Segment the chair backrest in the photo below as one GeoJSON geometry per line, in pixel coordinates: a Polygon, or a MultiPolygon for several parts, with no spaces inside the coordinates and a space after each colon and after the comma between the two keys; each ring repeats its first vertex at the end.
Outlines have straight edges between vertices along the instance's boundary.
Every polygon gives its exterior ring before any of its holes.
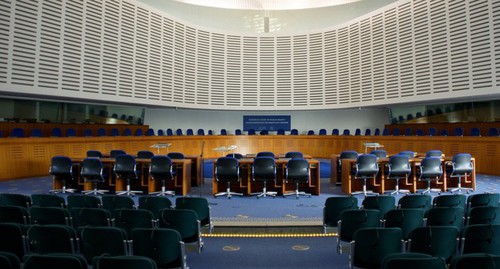
{"type": "Polygon", "coordinates": [[[31,132],[30,136],[33,137],[41,137],[43,136],[42,131],[42,130],[38,128],[35,128],[31,130],[31,132]]]}
{"type": "Polygon", "coordinates": [[[86,158],[82,161],[81,165],[81,169],[80,174],[84,180],[89,181],[95,181],[104,182],[103,171],[103,165],[100,159],[94,158],[86,158]]]}
{"type": "Polygon", "coordinates": [[[116,150],[111,150],[110,152],[110,156],[111,158],[115,158],[119,155],[123,155],[127,153],[123,150],[115,149],[116,150]]]}
{"type": "Polygon", "coordinates": [[[442,129],[444,130],[441,130],[440,135],[443,136],[448,136],[448,131],[446,129],[442,129]]]}
{"type": "Polygon", "coordinates": [[[80,254],[58,253],[51,253],[53,254],[36,255],[38,254],[30,255],[24,260],[23,269],[38,269],[42,268],[61,269],[65,269],[69,268],[74,269],[87,269],[88,265],[84,258],[80,254]]]}
{"type": "Polygon", "coordinates": [[[393,128],[392,135],[395,136],[399,136],[401,133],[399,128],[393,128]]]}
{"type": "Polygon", "coordinates": [[[463,234],[464,234],[462,242],[462,254],[473,253],[487,253],[496,255],[500,255],[500,225],[480,224],[470,225],[465,227],[463,234]]]}
{"type": "Polygon", "coordinates": [[[225,156],[227,157],[232,157],[238,159],[242,159],[244,156],[242,154],[238,153],[230,153],[225,156]]]}
{"type": "Polygon", "coordinates": [[[26,244],[25,229],[23,224],[15,223],[0,223],[0,234],[2,234],[2,240],[0,240],[0,251],[8,252],[15,254],[21,261],[24,256],[28,251],[26,244]]]}
{"type": "Polygon", "coordinates": [[[114,172],[121,177],[132,177],[136,178],[137,177],[136,164],[135,158],[131,155],[125,154],[120,154],[122,155],[117,155],[115,159],[115,164],[113,168],[114,172]]]}
{"type": "Polygon", "coordinates": [[[154,155],[154,153],[150,151],[146,150],[142,150],[137,152],[137,158],[144,159],[151,159],[154,155]]]}
{"type": "Polygon", "coordinates": [[[443,155],[442,151],[440,150],[429,150],[428,152],[427,150],[425,157],[442,157],[443,155]]]}
{"type": "Polygon", "coordinates": [[[460,207],[465,209],[466,207],[466,201],[467,197],[465,195],[461,194],[455,194],[453,195],[439,195],[433,198],[432,203],[434,208],[435,207],[460,207]]]}
{"type": "Polygon", "coordinates": [[[467,224],[469,225],[480,224],[485,224],[500,225],[500,207],[498,206],[484,206],[480,207],[475,207],[471,209],[469,214],[468,217],[467,224]]]}
{"type": "Polygon", "coordinates": [[[194,135],[194,133],[193,129],[189,128],[186,130],[186,135],[190,136],[194,135]]]}
{"type": "Polygon", "coordinates": [[[378,157],[376,158],[386,158],[387,156],[387,152],[385,150],[381,150],[377,149],[378,150],[373,150],[369,153],[374,155],[378,157]]]}
{"type": "Polygon", "coordinates": [[[456,127],[454,130],[454,136],[463,136],[464,134],[463,128],[459,127],[456,127]]]}
{"type": "Polygon", "coordinates": [[[259,134],[262,135],[269,135],[269,131],[267,130],[261,130],[259,134]]]}
{"type": "Polygon", "coordinates": [[[77,248],[76,244],[77,235],[76,231],[73,227],[66,225],[31,225],[27,232],[28,240],[30,244],[30,249],[31,253],[41,254],[54,253],[77,253],[77,248]]]}
{"type": "Polygon", "coordinates": [[[416,157],[415,156],[415,152],[411,151],[402,151],[397,154],[399,155],[404,155],[411,159],[412,158],[416,157]]]}
{"type": "Polygon", "coordinates": [[[285,135],[285,130],[281,129],[278,129],[277,131],[277,135],[285,135]]]}
{"type": "Polygon", "coordinates": [[[408,208],[406,209],[395,209],[388,211],[385,215],[385,221],[384,223],[385,227],[399,227],[402,231],[403,239],[407,240],[410,234],[415,228],[419,227],[423,227],[424,223],[424,211],[421,209],[414,209],[408,208]]]}
{"type": "Polygon", "coordinates": [[[0,252],[0,268],[9,269],[20,269],[21,267],[21,263],[19,259],[15,254],[7,252],[0,252]]]}
{"type": "Polygon", "coordinates": [[[459,230],[461,230],[464,222],[464,208],[460,207],[435,207],[429,209],[427,215],[427,226],[455,226],[459,230]]]}
{"type": "Polygon", "coordinates": [[[290,134],[291,135],[298,135],[298,130],[296,129],[291,129],[290,134]]]}
{"type": "MultiPolygon", "coordinates": [[[[150,128],[147,130],[145,135],[148,136],[154,136],[155,134],[154,129],[150,128]]],[[[162,129],[158,129],[157,131],[157,135],[160,136],[164,136],[164,131],[162,129]]]]}
{"type": "Polygon", "coordinates": [[[102,196],[102,208],[109,210],[113,215],[116,209],[123,209],[121,208],[129,209],[133,209],[135,208],[135,204],[134,200],[130,197],[129,196],[113,195],[104,195],[106,196],[102,196]]]}
{"type": "Polygon", "coordinates": [[[386,136],[390,135],[389,129],[388,128],[384,128],[382,132],[382,136],[386,136]]]}
{"type": "MultiPolygon", "coordinates": [[[[134,254],[146,257],[152,258],[160,268],[185,268],[184,247],[180,233],[173,229],[164,228],[148,229],[137,228],[132,233],[132,237],[134,254]]],[[[115,268],[124,268],[122,267],[112,267],[115,268]]],[[[137,268],[145,268],[143,267],[134,267],[137,268]]]]}
{"type": "Polygon", "coordinates": [[[323,213],[323,226],[337,227],[337,224],[343,211],[347,210],[358,209],[358,199],[353,196],[336,196],[332,197],[328,197],[325,202],[323,213]]]}
{"type": "Polygon", "coordinates": [[[500,194],[500,193],[476,193],[478,194],[473,194],[468,196],[467,199],[467,208],[469,209],[480,206],[499,206],[500,194]]]}
{"type": "Polygon", "coordinates": [[[110,132],[110,135],[113,136],[120,136],[120,133],[118,129],[116,128],[112,128],[110,132]]]}
{"type": "Polygon", "coordinates": [[[339,158],[342,159],[356,159],[358,156],[359,155],[358,152],[354,151],[342,151],[340,154],[339,158]]]}
{"type": "Polygon", "coordinates": [[[319,135],[326,135],[327,133],[326,129],[320,129],[319,131],[319,135]]]}
{"type": "Polygon", "coordinates": [[[185,159],[185,157],[183,153],[179,152],[171,152],[166,155],[171,159],[185,159]]]}
{"type": "Polygon", "coordinates": [[[220,132],[221,135],[227,135],[227,130],[225,129],[221,129],[220,132]]]}
{"type": "Polygon", "coordinates": [[[132,230],[138,228],[154,228],[155,223],[154,220],[155,219],[153,213],[148,210],[140,209],[117,209],[114,214],[115,218],[115,226],[124,229],[127,233],[130,239],[132,235],[132,230]]]}
{"type": "Polygon", "coordinates": [[[239,163],[237,159],[232,157],[222,157],[217,159],[215,166],[215,173],[217,181],[225,181],[223,182],[232,181],[239,181],[239,163]]]}
{"type": "Polygon", "coordinates": [[[380,129],[378,128],[376,128],[374,132],[375,137],[376,136],[379,136],[380,134],[380,129]]]}
{"type": "MultiPolygon", "coordinates": [[[[165,134],[164,130],[160,129],[158,129],[157,132],[157,136],[164,136],[165,134]]],[[[147,131],[146,135],[150,136],[152,135],[148,135],[148,132],[147,131]]]]}
{"type": "Polygon", "coordinates": [[[0,223],[12,223],[25,224],[29,224],[30,218],[28,210],[26,207],[17,206],[9,205],[0,205],[0,223]]]}
{"type": "Polygon", "coordinates": [[[97,258],[93,260],[93,268],[100,269],[114,269],[118,268],[123,269],[138,269],[136,268],[145,269],[157,269],[157,265],[153,259],[144,256],[102,256],[97,258]]]}
{"type": "Polygon", "coordinates": [[[416,227],[410,234],[409,251],[428,254],[434,256],[440,257],[446,260],[448,260],[457,253],[457,249],[459,234],[459,230],[453,226],[429,226],[425,227],[416,227]]]}
{"type": "Polygon", "coordinates": [[[287,182],[291,181],[298,182],[305,182],[309,181],[309,164],[307,160],[302,158],[293,158],[287,161],[286,168],[285,173],[286,173],[285,177],[287,182]]]}
{"type": "Polygon", "coordinates": [[[292,152],[286,152],[284,157],[287,158],[302,158],[304,157],[302,152],[294,151],[290,151],[292,152]]]}
{"type": "Polygon", "coordinates": [[[51,134],[52,137],[60,137],[62,136],[62,132],[61,128],[56,127],[52,129],[51,134]]]}
{"type": "Polygon", "coordinates": [[[308,130],[307,135],[314,135],[315,134],[314,130],[308,130]]]}
{"type": "Polygon", "coordinates": [[[123,132],[122,133],[123,136],[131,136],[132,134],[132,132],[130,128],[124,128],[123,132]]]}
{"type": "Polygon", "coordinates": [[[198,129],[197,131],[197,135],[205,135],[205,133],[204,129],[198,129]]]}
{"type": "Polygon", "coordinates": [[[338,225],[340,226],[338,230],[339,232],[339,240],[346,242],[350,242],[353,240],[353,236],[356,231],[361,228],[374,227],[380,227],[381,223],[380,224],[379,212],[378,210],[370,209],[355,209],[351,210],[345,210],[341,213],[340,218],[338,225]]]}
{"type": "Polygon", "coordinates": [[[398,207],[401,208],[409,208],[420,209],[424,210],[425,214],[431,207],[432,196],[428,195],[405,195],[398,200],[398,207]]]}
{"type": "Polygon", "coordinates": [[[71,210],[73,208],[99,208],[103,205],[99,197],[95,196],[78,194],[71,194],[67,196],[67,208],[71,210]]]}
{"type": "Polygon", "coordinates": [[[66,207],[66,205],[64,197],[53,194],[31,194],[32,206],[49,207],[62,207],[62,208],[66,207]]]}
{"type": "Polygon", "coordinates": [[[384,219],[385,215],[387,212],[396,208],[396,200],[394,196],[388,195],[378,195],[376,196],[369,196],[365,197],[362,203],[363,208],[366,209],[374,209],[379,210],[379,215],[380,219],[384,219]]]}
{"type": "Polygon", "coordinates": [[[202,226],[209,225],[211,226],[211,213],[209,204],[207,199],[203,197],[187,197],[183,196],[185,197],[180,197],[176,198],[175,203],[175,209],[189,209],[195,211],[202,226]]]}
{"type": "Polygon", "coordinates": [[[360,136],[361,134],[361,129],[360,128],[356,128],[355,131],[355,136],[360,136]]]}
{"type": "Polygon", "coordinates": [[[438,133],[436,128],[432,127],[428,129],[428,135],[431,136],[437,136],[437,132],[438,133]]]}
{"type": "Polygon", "coordinates": [[[88,150],[86,153],[86,157],[102,158],[103,156],[103,155],[100,151],[96,150],[88,150]]]}
{"type": "Polygon", "coordinates": [[[173,136],[174,134],[173,135],[173,130],[171,128],[167,128],[169,129],[166,129],[166,135],[169,136],[173,136]]]}
{"type": "Polygon", "coordinates": [[[242,133],[241,129],[236,129],[235,131],[235,135],[242,135],[242,133]]]}
{"type": "Polygon", "coordinates": [[[256,157],[263,157],[265,156],[275,158],[275,154],[272,152],[266,151],[262,151],[264,152],[258,152],[256,155],[256,157]]]}
{"type": "Polygon", "coordinates": [[[470,133],[471,136],[481,136],[481,133],[479,128],[477,127],[472,127],[470,133]]]}
{"type": "Polygon", "coordinates": [[[494,127],[492,127],[488,129],[488,136],[499,136],[499,132],[498,128],[494,127]]]}
{"type": "Polygon", "coordinates": [[[250,135],[255,135],[256,133],[255,134],[255,129],[248,129],[247,134],[250,135]]]}
{"type": "Polygon", "coordinates": [[[418,136],[424,136],[424,131],[422,129],[418,129],[415,131],[415,135],[418,136]]]}
{"type": "Polygon", "coordinates": [[[410,128],[405,128],[405,130],[404,135],[407,136],[411,136],[412,134],[412,129],[410,128]]]}
{"type": "Polygon", "coordinates": [[[73,224],[75,228],[82,227],[108,227],[113,225],[113,218],[112,214],[109,210],[102,208],[72,208],[70,211],[71,213],[73,224]]]}
{"type": "Polygon", "coordinates": [[[355,164],[354,177],[356,178],[375,177],[378,173],[379,169],[376,156],[372,154],[362,154],[357,157],[355,164]]]}
{"type": "Polygon", "coordinates": [[[352,257],[351,264],[353,267],[366,268],[380,268],[385,257],[390,254],[401,252],[402,246],[402,233],[400,228],[361,228],[355,232],[353,237],[354,245],[354,249],[351,256],[352,257]]]}
{"type": "Polygon", "coordinates": [[[442,176],[443,172],[441,161],[442,160],[438,157],[425,157],[421,160],[420,167],[420,179],[439,178],[442,176]]]}
{"type": "Polygon", "coordinates": [[[332,130],[332,135],[339,135],[339,129],[335,128],[333,129],[332,130]]]}
{"type": "Polygon", "coordinates": [[[26,137],[25,132],[23,128],[13,128],[11,132],[11,137],[26,137]]]}
{"type": "Polygon", "coordinates": [[[100,136],[106,136],[107,134],[107,132],[105,128],[99,128],[97,131],[97,135],[100,136]]]}
{"type": "Polygon", "coordinates": [[[259,157],[256,157],[252,165],[252,179],[255,181],[260,181],[275,180],[276,178],[276,165],[275,160],[273,157],[269,156],[263,156],[259,157]]]}
{"type": "Polygon", "coordinates": [[[460,154],[455,154],[452,158],[452,171],[450,175],[451,177],[456,176],[461,175],[459,176],[467,175],[473,172],[474,169],[472,161],[472,157],[470,154],[466,153],[458,153],[460,154]]]}
{"type": "Polygon", "coordinates": [[[0,205],[20,206],[21,207],[27,208],[31,207],[32,202],[30,196],[24,194],[12,193],[0,193],[0,205]]]}
{"type": "Polygon", "coordinates": [[[200,227],[200,223],[197,215],[195,211],[188,209],[165,209],[160,212],[159,225],[160,228],[164,228],[173,229],[179,232],[182,238],[185,243],[199,242],[201,238],[200,227]]]}
{"type": "Polygon", "coordinates": [[[49,168],[51,176],[59,177],[63,179],[72,179],[73,177],[73,164],[71,158],[70,158],[66,156],[54,156],[56,157],[52,157],[51,161],[50,170],[49,168]]]}
{"type": "Polygon", "coordinates": [[[365,131],[364,135],[366,136],[370,136],[371,134],[371,129],[367,128],[365,131]]]}
{"type": "Polygon", "coordinates": [[[28,210],[30,215],[32,224],[37,224],[44,225],[49,224],[72,225],[71,220],[71,216],[69,210],[65,208],[55,207],[32,207],[28,210]]]}
{"type": "Polygon", "coordinates": [[[106,254],[111,256],[128,255],[128,246],[126,233],[123,229],[115,227],[83,227],[79,229],[79,233],[81,242],[81,250],[88,264],[92,263],[93,258],[106,254]]]}
{"type": "Polygon", "coordinates": [[[161,196],[141,196],[138,201],[139,205],[138,208],[141,209],[148,210],[153,213],[155,219],[159,219],[159,212],[164,209],[169,209],[172,207],[172,203],[167,197],[161,196]]]}
{"type": "Polygon", "coordinates": [[[348,129],[344,129],[342,135],[350,135],[350,130],[348,129]]]}
{"type": "Polygon", "coordinates": [[[75,137],[76,135],[76,130],[73,128],[68,128],[65,133],[66,137],[75,137]]]}
{"type": "Polygon", "coordinates": [[[169,157],[162,155],[157,155],[151,158],[151,163],[149,167],[149,173],[153,179],[160,180],[172,179],[174,176],[172,168],[172,161],[169,157]]]}
{"type": "Polygon", "coordinates": [[[394,178],[407,177],[411,172],[411,166],[409,162],[409,158],[407,156],[403,155],[394,155],[389,158],[388,167],[388,173],[387,178],[394,178]]]}
{"type": "Polygon", "coordinates": [[[86,137],[91,137],[93,136],[93,132],[92,129],[84,129],[83,132],[83,136],[86,137]]]}
{"type": "MultiPolygon", "coordinates": [[[[136,128],[134,134],[136,136],[143,136],[144,134],[144,133],[142,128],[136,128]]],[[[150,132],[149,130],[150,129],[147,130],[148,136],[154,135],[154,131],[152,128],[150,132]]]]}
{"type": "Polygon", "coordinates": [[[468,254],[458,255],[451,260],[449,269],[468,269],[472,268],[491,269],[496,269],[500,263],[500,255],[495,255],[484,253],[472,253],[468,254]]]}

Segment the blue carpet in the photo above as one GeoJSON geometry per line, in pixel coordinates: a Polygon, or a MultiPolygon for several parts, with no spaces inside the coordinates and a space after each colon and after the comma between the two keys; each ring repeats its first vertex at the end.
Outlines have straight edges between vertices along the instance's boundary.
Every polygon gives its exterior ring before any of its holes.
{"type": "Polygon", "coordinates": [[[277,268],[297,269],[312,268],[325,268],[348,269],[348,254],[338,255],[335,250],[336,242],[336,237],[313,237],[291,238],[234,238],[230,237],[218,238],[204,237],[205,245],[203,252],[200,254],[189,252],[187,258],[187,263],[190,268],[218,269],[223,268],[264,268],[268,269],[277,268]]]}

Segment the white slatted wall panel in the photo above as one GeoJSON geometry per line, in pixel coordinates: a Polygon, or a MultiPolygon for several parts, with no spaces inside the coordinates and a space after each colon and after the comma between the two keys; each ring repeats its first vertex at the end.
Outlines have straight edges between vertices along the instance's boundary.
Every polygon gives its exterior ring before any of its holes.
{"type": "Polygon", "coordinates": [[[223,109],[246,109],[250,110],[343,108],[369,105],[390,104],[497,93],[500,86],[500,2],[492,0],[403,0],[343,25],[322,31],[292,35],[267,34],[246,36],[205,29],[176,19],[130,0],[88,0],[82,1],[58,0],[0,0],[0,91],[52,96],[56,98],[60,96],[146,105],[223,109]]]}

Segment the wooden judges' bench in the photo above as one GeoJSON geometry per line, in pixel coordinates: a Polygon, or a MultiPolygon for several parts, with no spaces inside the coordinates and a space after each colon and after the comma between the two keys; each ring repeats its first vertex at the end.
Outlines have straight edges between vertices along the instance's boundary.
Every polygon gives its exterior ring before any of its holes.
{"type": "MultiPolygon", "coordinates": [[[[339,155],[335,154],[331,156],[331,182],[334,184],[341,184],[342,191],[346,194],[350,194],[353,192],[362,190],[362,179],[354,179],[352,173],[356,160],[354,159],[341,159],[341,168],[338,167],[339,155]]],[[[376,178],[367,180],[367,189],[382,194],[386,191],[395,189],[395,180],[387,179],[387,164],[390,158],[378,158],[379,172],[376,178]]],[[[427,185],[426,181],[418,181],[418,175],[419,167],[422,157],[416,157],[409,160],[413,172],[409,175],[408,180],[400,179],[399,184],[400,189],[406,189],[413,193],[417,193],[417,189],[425,189],[427,185]]],[[[443,191],[457,186],[457,178],[449,178],[449,171],[451,164],[452,157],[442,157],[443,174],[439,181],[430,183],[432,188],[437,188],[443,191]]],[[[476,189],[476,169],[474,169],[472,174],[466,178],[462,178],[461,183],[462,187],[466,187],[476,189]]],[[[475,158],[472,158],[473,166],[476,167],[475,158]]]]}
{"type": "MultiPolygon", "coordinates": [[[[188,158],[184,159],[172,159],[173,170],[175,171],[175,176],[174,181],[165,180],[167,190],[175,190],[177,194],[185,196],[189,193],[191,185],[191,171],[192,159],[188,158]]],[[[161,182],[153,180],[149,174],[150,159],[136,159],[137,166],[137,170],[140,171],[138,180],[131,180],[131,189],[134,190],[143,191],[145,194],[161,190],[161,182]]],[[[121,191],[126,189],[126,180],[121,178],[117,178],[113,172],[113,166],[116,160],[112,158],[101,158],[104,168],[105,182],[98,185],[99,189],[103,189],[113,191],[121,191]]],[[[79,173],[81,169],[81,163],[84,158],[73,158],[72,160],[74,165],[73,169],[78,172],[75,180],[71,181],[66,181],[66,187],[81,190],[93,190],[93,182],[85,182],[79,173]]],[[[61,189],[62,185],[60,180],[54,179],[53,184],[54,189],[61,189]]]]}
{"type": "MultiPolygon", "coordinates": [[[[231,182],[231,191],[244,194],[249,195],[253,192],[261,191],[263,184],[260,182],[256,182],[252,181],[252,171],[251,173],[254,158],[245,158],[239,159],[240,171],[240,178],[239,182],[231,182]]],[[[289,159],[281,158],[276,158],[277,174],[277,180],[273,183],[269,181],[266,187],[268,191],[275,191],[279,194],[283,194],[295,190],[295,186],[294,182],[285,183],[285,174],[286,164],[289,159]]],[[[308,183],[300,183],[299,188],[304,191],[313,195],[320,195],[320,164],[318,160],[306,158],[309,163],[309,168],[310,175],[308,183]]],[[[227,186],[227,182],[219,182],[216,180],[215,167],[216,160],[214,160],[213,187],[213,194],[223,191],[226,191],[227,186]]]]}

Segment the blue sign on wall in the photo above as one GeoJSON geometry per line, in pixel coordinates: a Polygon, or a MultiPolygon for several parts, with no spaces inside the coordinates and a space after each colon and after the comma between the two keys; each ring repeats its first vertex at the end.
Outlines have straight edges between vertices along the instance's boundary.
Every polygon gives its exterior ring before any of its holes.
{"type": "Polygon", "coordinates": [[[265,116],[261,115],[248,115],[243,117],[243,127],[244,131],[248,131],[249,129],[253,129],[256,131],[266,130],[269,131],[276,131],[281,129],[285,131],[290,131],[291,127],[291,117],[286,115],[267,115],[265,116]]]}

